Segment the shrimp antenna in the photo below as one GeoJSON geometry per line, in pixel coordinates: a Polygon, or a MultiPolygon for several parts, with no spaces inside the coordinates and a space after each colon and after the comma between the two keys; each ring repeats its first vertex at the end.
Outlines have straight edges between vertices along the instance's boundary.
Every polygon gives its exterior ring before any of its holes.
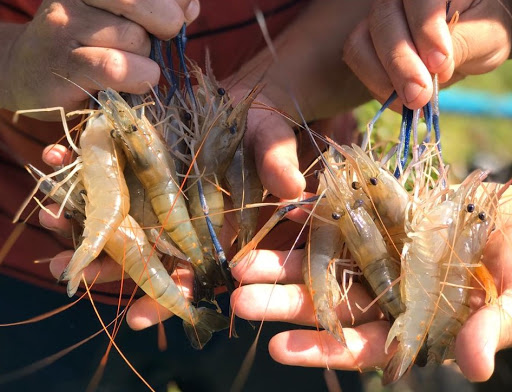
{"type": "MultiPolygon", "coordinates": [[[[78,84],[70,79],[63,76],[53,71],[52,72],[53,74],[67,81],[72,84],[78,88],[90,97],[91,100],[95,101],[98,105],[100,107],[102,107],[101,103],[89,92],[78,84]]],[[[92,81],[100,87],[100,89],[104,90],[105,88],[98,82],[92,78],[86,75],[86,77],[92,81]]]]}

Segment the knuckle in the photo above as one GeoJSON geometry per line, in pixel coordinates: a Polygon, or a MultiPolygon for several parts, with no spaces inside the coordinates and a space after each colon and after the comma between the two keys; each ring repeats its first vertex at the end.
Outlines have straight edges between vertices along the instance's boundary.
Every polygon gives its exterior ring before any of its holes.
{"type": "Polygon", "coordinates": [[[138,53],[145,55],[148,55],[150,50],[150,44],[149,37],[145,29],[141,26],[135,23],[127,22],[124,27],[120,34],[120,38],[125,42],[129,42],[132,48],[131,52],[138,53]]]}
{"type": "Polygon", "coordinates": [[[383,60],[383,65],[385,69],[389,75],[397,74],[401,73],[402,69],[402,65],[407,58],[401,51],[395,48],[388,52],[385,56],[383,60]]]}
{"type": "Polygon", "coordinates": [[[69,18],[67,15],[66,11],[62,5],[58,3],[54,3],[50,5],[48,10],[45,14],[45,22],[49,25],[55,27],[61,27],[66,26],[69,22],[69,18]]]}
{"type": "Polygon", "coordinates": [[[108,50],[105,55],[103,59],[102,66],[103,71],[107,79],[115,83],[121,82],[126,79],[127,73],[127,63],[125,58],[120,52],[112,50],[108,50]]]}

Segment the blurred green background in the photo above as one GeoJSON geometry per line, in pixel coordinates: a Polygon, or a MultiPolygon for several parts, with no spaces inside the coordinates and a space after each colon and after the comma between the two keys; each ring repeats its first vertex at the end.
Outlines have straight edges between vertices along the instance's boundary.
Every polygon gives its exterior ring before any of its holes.
{"type": "MultiPolygon", "coordinates": [[[[503,118],[487,116],[477,116],[441,111],[440,118],[442,150],[445,162],[451,166],[450,173],[452,182],[458,182],[465,178],[472,167],[491,166],[482,168],[490,168],[494,171],[507,167],[512,164],[512,118],[503,118]]],[[[508,61],[498,69],[488,74],[468,77],[450,88],[486,91],[501,96],[508,94],[512,97],[512,62],[508,61]]],[[[375,128],[379,139],[397,141],[400,127],[401,116],[387,109],[376,124],[375,128]]],[[[362,106],[355,111],[359,124],[359,129],[364,131],[366,125],[380,108],[380,104],[376,100],[362,106]]],[[[461,100],[460,104],[462,108],[465,103],[461,100]]]]}

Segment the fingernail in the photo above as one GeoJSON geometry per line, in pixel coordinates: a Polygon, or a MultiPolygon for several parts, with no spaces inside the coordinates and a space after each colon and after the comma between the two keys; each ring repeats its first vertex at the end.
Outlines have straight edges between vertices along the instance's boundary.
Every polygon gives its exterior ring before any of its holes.
{"type": "Polygon", "coordinates": [[[437,50],[430,53],[427,58],[428,66],[431,71],[433,71],[441,67],[446,60],[447,60],[447,56],[443,53],[437,50]]]}
{"type": "Polygon", "coordinates": [[[405,86],[403,91],[406,102],[405,101],[406,104],[415,101],[424,89],[425,87],[418,84],[414,82],[410,82],[405,85],[405,86]]]}

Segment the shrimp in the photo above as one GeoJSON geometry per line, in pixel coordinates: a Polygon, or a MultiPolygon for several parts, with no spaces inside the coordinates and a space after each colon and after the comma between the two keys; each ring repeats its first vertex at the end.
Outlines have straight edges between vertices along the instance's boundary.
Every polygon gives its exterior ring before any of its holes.
{"type": "Polygon", "coordinates": [[[199,308],[193,307],[185,297],[183,293],[170,276],[146,238],[144,232],[133,218],[128,214],[122,224],[106,244],[104,249],[107,254],[124,268],[128,274],[144,292],[161,305],[183,320],[183,326],[187,337],[195,349],[200,349],[210,340],[212,333],[228,328],[229,324],[229,319],[215,310],[203,307],[199,308]]]}
{"type": "Polygon", "coordinates": [[[402,241],[405,237],[404,225],[406,208],[409,201],[409,195],[405,189],[391,173],[381,167],[366,153],[358,146],[353,144],[351,149],[349,146],[339,146],[338,150],[351,164],[355,169],[356,174],[364,191],[368,196],[376,211],[383,228],[383,234],[391,240],[400,252],[402,241]]]}
{"type": "Polygon", "coordinates": [[[152,126],[142,115],[140,119],[135,112],[118,93],[111,89],[99,93],[98,98],[114,127],[113,138],[118,141],[126,155],[129,163],[137,177],[146,190],[154,211],[163,227],[171,238],[187,256],[192,264],[197,278],[204,290],[204,295],[209,299],[213,298],[213,283],[211,277],[217,270],[215,263],[205,260],[201,247],[201,243],[190,221],[185,200],[177,184],[175,164],[166,147],[152,126]]]}
{"type": "MultiPolygon", "coordinates": [[[[318,204],[315,209],[315,215],[320,216],[328,221],[311,217],[310,234],[302,264],[302,272],[305,284],[312,298],[315,314],[320,325],[324,328],[341,344],[346,345],[345,339],[341,324],[336,312],[336,306],[340,303],[342,296],[340,288],[335,276],[331,269],[333,262],[341,253],[343,246],[340,229],[329,221],[331,208],[326,205],[318,204]]],[[[322,194],[325,190],[323,186],[326,182],[321,180],[317,194],[322,194]]]]}
{"type": "Polygon", "coordinates": [[[450,256],[448,260],[448,264],[442,267],[442,274],[445,278],[445,285],[442,291],[444,299],[440,301],[440,308],[433,320],[428,335],[427,345],[428,349],[428,362],[440,364],[446,359],[453,358],[453,346],[457,333],[470,315],[469,302],[469,291],[467,287],[473,274],[477,271],[471,272],[470,268],[478,267],[487,239],[495,219],[498,197],[495,186],[492,190],[490,186],[483,193],[478,204],[468,203],[466,209],[460,214],[468,215],[461,229],[452,251],[455,260],[450,256]]]}
{"type": "Polygon", "coordinates": [[[402,303],[399,287],[396,283],[400,276],[400,264],[389,255],[383,238],[372,218],[363,206],[363,200],[355,198],[344,178],[338,175],[336,179],[326,175],[328,189],[326,193],[327,199],[333,209],[332,219],[336,221],[342,233],[342,237],[347,247],[378,299],[379,305],[388,318],[396,318],[404,310],[402,303]]]}
{"type": "Polygon", "coordinates": [[[85,210],[86,219],[84,225],[83,240],[81,244],[76,250],[70,262],[60,277],[61,280],[69,280],[67,287],[67,292],[70,297],[75,294],[80,282],[81,277],[80,273],[88,264],[98,256],[106,243],[119,226],[129,212],[129,195],[122,171],[121,155],[117,151],[109,135],[110,128],[104,115],[95,115],[88,120],[87,125],[80,138],[82,167],[80,173],[87,196],[85,210]]]}
{"type": "Polygon", "coordinates": [[[383,379],[384,384],[396,381],[409,369],[424,343],[430,326],[437,310],[441,291],[441,262],[448,253],[453,244],[459,221],[459,215],[467,195],[481,180],[481,172],[477,171],[467,178],[457,191],[453,192],[448,199],[439,203],[438,201],[442,193],[438,193],[422,203],[406,223],[406,232],[411,241],[406,243],[403,250],[402,272],[403,276],[401,284],[402,298],[406,308],[404,313],[400,314],[391,327],[385,345],[386,351],[393,340],[397,336],[399,343],[397,351],[385,368],[383,379]]]}
{"type": "Polygon", "coordinates": [[[254,236],[256,232],[259,210],[257,207],[246,208],[246,204],[251,204],[260,203],[263,198],[263,187],[257,173],[254,158],[247,149],[242,141],[235,153],[232,161],[226,173],[226,179],[236,213],[236,217],[239,228],[237,243],[237,252],[245,247],[254,236]]]}
{"type": "MultiPolygon", "coordinates": [[[[226,172],[245,133],[249,108],[261,89],[258,85],[252,90],[235,106],[225,90],[219,86],[212,73],[207,61],[207,75],[203,75],[199,67],[193,64],[193,72],[198,80],[200,85],[196,95],[198,104],[196,117],[193,126],[192,134],[191,147],[192,152],[195,156],[195,163],[198,173],[201,177],[202,184],[210,218],[217,236],[222,228],[224,217],[224,201],[222,192],[217,184],[224,179],[226,172]]],[[[195,218],[204,218],[203,206],[199,198],[198,183],[187,191],[191,216],[195,218]]],[[[205,219],[194,219],[193,224],[203,245],[205,254],[211,251],[211,237],[205,219]]]]}
{"type": "MultiPolygon", "coordinates": [[[[103,250],[115,261],[124,268],[127,273],[146,294],[162,306],[183,320],[183,326],[187,337],[195,349],[201,349],[210,339],[213,333],[226,329],[229,325],[229,319],[216,311],[208,308],[197,308],[193,307],[170,276],[147,239],[144,231],[132,216],[127,215],[123,221],[105,244],[103,250]]],[[[40,183],[39,188],[42,192],[48,195],[56,202],[62,205],[68,210],[77,210],[78,216],[84,211],[70,201],[74,198],[68,198],[68,192],[74,193],[72,188],[67,191],[50,179],[46,179],[40,183]]],[[[43,178],[41,171],[35,170],[36,174],[43,178]]]]}

